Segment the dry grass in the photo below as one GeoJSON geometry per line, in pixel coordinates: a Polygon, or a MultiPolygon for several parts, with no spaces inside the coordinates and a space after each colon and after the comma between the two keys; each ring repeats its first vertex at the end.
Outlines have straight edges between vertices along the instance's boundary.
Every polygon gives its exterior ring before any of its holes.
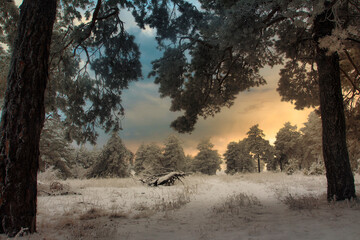
{"type": "Polygon", "coordinates": [[[345,208],[356,210],[360,210],[360,199],[358,198],[359,199],[355,199],[340,201],[333,201],[329,203],[330,208],[333,209],[347,209],[345,208]]]}
{"type": "Polygon", "coordinates": [[[141,183],[135,179],[131,178],[94,178],[90,179],[69,179],[65,181],[67,183],[75,189],[94,188],[92,187],[105,188],[127,188],[132,187],[141,186],[141,183]]]}
{"type": "Polygon", "coordinates": [[[168,199],[162,198],[159,202],[155,203],[153,207],[151,208],[155,211],[169,211],[178,209],[190,202],[190,195],[195,193],[195,192],[194,188],[191,188],[185,185],[182,191],[173,193],[168,199]]]}
{"type": "Polygon", "coordinates": [[[140,212],[135,213],[132,218],[135,219],[148,218],[154,215],[156,213],[151,209],[147,209],[149,210],[145,210],[140,212]]]}
{"type": "Polygon", "coordinates": [[[87,220],[99,218],[107,215],[105,211],[105,210],[99,208],[93,207],[88,210],[80,215],[79,218],[81,220],[87,220]]]}
{"type": "Polygon", "coordinates": [[[223,214],[223,213],[231,215],[239,215],[243,209],[247,209],[257,207],[261,207],[262,205],[258,198],[252,195],[248,195],[244,193],[240,193],[238,194],[234,194],[227,197],[220,205],[214,206],[212,210],[216,214],[220,213],[223,214]]]}
{"type": "Polygon", "coordinates": [[[121,211],[114,211],[109,214],[109,218],[129,218],[129,214],[121,211]]]}
{"type": "Polygon", "coordinates": [[[317,209],[320,207],[321,201],[319,197],[312,195],[311,194],[302,196],[289,194],[282,199],[282,202],[290,208],[288,209],[295,210],[310,210],[317,209]]]}

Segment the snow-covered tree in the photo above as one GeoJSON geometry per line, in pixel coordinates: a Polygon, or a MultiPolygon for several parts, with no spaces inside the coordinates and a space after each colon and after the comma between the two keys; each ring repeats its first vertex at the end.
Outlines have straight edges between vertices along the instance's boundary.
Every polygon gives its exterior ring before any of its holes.
{"type": "Polygon", "coordinates": [[[254,172],[255,170],[255,164],[251,155],[250,154],[246,141],[242,140],[244,141],[239,141],[238,143],[234,142],[229,143],[227,147],[227,150],[224,155],[224,158],[227,166],[226,173],[231,174],[238,172],[254,172]]]}
{"type": "Polygon", "coordinates": [[[163,154],[163,158],[164,168],[169,171],[184,171],[185,167],[185,154],[183,148],[181,144],[181,140],[175,135],[169,135],[165,142],[165,146],[163,154]]]}
{"type": "Polygon", "coordinates": [[[216,171],[221,169],[220,166],[221,162],[221,158],[217,150],[213,150],[214,145],[211,143],[209,139],[201,141],[196,148],[200,151],[199,152],[195,157],[193,163],[193,171],[201,172],[201,173],[205,174],[212,175],[216,174],[216,171]]]}
{"type": "Polygon", "coordinates": [[[58,115],[53,117],[48,117],[45,123],[41,134],[40,143],[40,162],[39,160],[40,171],[44,171],[46,169],[51,167],[60,171],[61,177],[66,178],[73,176],[71,170],[74,164],[75,158],[74,153],[74,149],[71,145],[65,138],[63,130],[63,124],[60,120],[58,115]]]}
{"type": "Polygon", "coordinates": [[[185,156],[185,165],[184,172],[189,172],[193,171],[194,167],[193,166],[194,161],[194,157],[188,154],[188,155],[185,156]]]}
{"type": "Polygon", "coordinates": [[[163,156],[161,147],[160,147],[154,143],[150,143],[152,144],[141,144],[138,149],[135,155],[135,161],[134,168],[135,172],[139,175],[140,174],[147,175],[163,173],[165,171],[163,163],[163,156]]]}
{"type": "Polygon", "coordinates": [[[301,142],[302,142],[301,146],[302,150],[302,167],[309,168],[312,163],[316,162],[323,161],[322,150],[322,135],[321,120],[318,114],[311,112],[308,117],[308,122],[304,123],[304,127],[300,129],[302,133],[301,142]]]}
{"type": "Polygon", "coordinates": [[[99,149],[96,147],[93,148],[93,150],[89,150],[86,146],[82,144],[78,150],[77,148],[75,161],[77,165],[85,169],[88,169],[92,167],[97,162],[99,157],[101,153],[101,149],[99,149]]]}
{"type": "MultiPolygon", "coordinates": [[[[288,164],[289,160],[291,159],[298,162],[300,158],[301,149],[300,148],[300,140],[301,134],[297,131],[297,127],[296,125],[292,126],[290,122],[285,122],[284,127],[279,130],[276,135],[276,139],[274,143],[277,157],[275,159],[279,166],[282,172],[286,164],[288,164]]],[[[301,165],[298,166],[301,168],[301,165]]]]}
{"type": "Polygon", "coordinates": [[[133,157],[133,153],[129,150],[125,146],[117,132],[113,131],[112,135],[104,147],[100,154],[97,162],[88,174],[87,177],[128,177],[130,173],[130,166],[133,157]]]}

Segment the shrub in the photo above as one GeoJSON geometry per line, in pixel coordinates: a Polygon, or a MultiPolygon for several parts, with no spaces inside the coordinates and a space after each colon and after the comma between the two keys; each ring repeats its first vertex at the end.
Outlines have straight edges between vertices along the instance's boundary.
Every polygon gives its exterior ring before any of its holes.
{"type": "Polygon", "coordinates": [[[249,208],[258,207],[262,206],[262,205],[258,198],[252,195],[249,196],[249,195],[242,193],[238,194],[234,194],[227,197],[224,202],[217,206],[213,207],[213,212],[216,213],[224,213],[232,215],[238,215],[241,213],[241,209],[245,209],[249,208]]]}
{"type": "Polygon", "coordinates": [[[307,195],[303,196],[293,195],[289,194],[289,195],[285,197],[282,201],[283,203],[289,207],[289,209],[294,210],[309,210],[318,209],[320,200],[319,198],[312,195],[307,195]]]}

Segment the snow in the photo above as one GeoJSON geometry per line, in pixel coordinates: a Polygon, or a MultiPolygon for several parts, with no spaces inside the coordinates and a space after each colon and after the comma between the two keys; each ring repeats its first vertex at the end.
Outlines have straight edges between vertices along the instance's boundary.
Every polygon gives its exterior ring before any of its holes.
{"type": "MultiPolygon", "coordinates": [[[[38,233],[28,236],[20,237],[16,239],[134,239],[139,240],[154,239],[158,240],[179,239],[246,239],[250,240],[265,239],[271,240],[292,239],[329,239],[354,240],[360,237],[360,203],[355,201],[335,203],[326,203],[326,176],[305,176],[301,174],[288,175],[281,173],[264,172],[248,174],[207,176],[194,174],[173,186],[147,187],[135,179],[110,179],[68,180],[63,182],[71,191],[82,195],[38,196],[38,233]],[[291,210],[285,200],[289,195],[295,199],[306,198],[308,204],[303,208],[292,205],[296,208],[291,210]]],[[[355,185],[360,186],[360,175],[355,175],[355,185]]],[[[6,239],[4,235],[0,235],[0,239],[6,239]]]]}

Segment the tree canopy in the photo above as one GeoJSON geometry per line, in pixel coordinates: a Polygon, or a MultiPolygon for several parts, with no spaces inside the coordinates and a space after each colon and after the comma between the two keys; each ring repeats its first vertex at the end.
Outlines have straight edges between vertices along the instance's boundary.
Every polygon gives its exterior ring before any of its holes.
{"type": "MultiPolygon", "coordinates": [[[[172,13],[174,8],[181,13],[187,13],[194,7],[190,4],[180,0],[172,1],[125,1],[77,0],[73,1],[61,0],[58,5],[56,19],[53,29],[51,46],[49,79],[45,95],[46,114],[60,114],[66,117],[61,120],[65,123],[66,136],[70,140],[75,140],[81,143],[88,141],[95,144],[97,136],[96,128],[103,128],[106,132],[122,129],[121,120],[125,113],[123,108],[121,95],[124,89],[127,89],[130,83],[142,78],[139,47],[135,42],[135,38],[126,31],[126,19],[122,13],[131,11],[139,28],[149,27],[156,28],[159,36],[172,38],[174,30],[188,32],[192,25],[186,22],[188,18],[184,16],[178,19],[172,13]]],[[[8,70],[13,46],[19,12],[13,1],[2,1],[0,8],[0,67],[6,71],[1,71],[0,80],[0,99],[4,93],[6,86],[6,77],[8,70]]]]}
{"type": "Polygon", "coordinates": [[[264,139],[265,135],[261,129],[260,129],[258,124],[254,125],[254,127],[253,125],[247,133],[247,137],[248,136],[245,140],[247,145],[248,150],[252,155],[255,161],[257,161],[257,166],[258,172],[261,172],[262,166],[267,162],[271,163],[273,160],[274,155],[272,146],[270,145],[269,141],[264,139]]]}
{"type": "Polygon", "coordinates": [[[301,134],[297,131],[297,127],[290,124],[292,123],[288,122],[286,123],[285,123],[283,128],[280,129],[276,135],[276,139],[274,143],[277,156],[277,158],[276,159],[280,167],[280,170],[283,171],[283,167],[288,163],[290,159],[295,158],[299,158],[300,153],[301,149],[300,140],[301,134]]]}
{"type": "Polygon", "coordinates": [[[136,173],[136,174],[140,174],[147,175],[163,173],[164,172],[163,165],[163,156],[161,147],[160,147],[154,143],[150,143],[152,144],[141,144],[138,149],[135,155],[135,160],[134,169],[136,173]]]}
{"type": "Polygon", "coordinates": [[[174,135],[170,135],[166,140],[163,154],[163,158],[164,168],[168,170],[169,171],[184,171],[185,167],[185,154],[182,146],[181,141],[178,137],[174,135]]]}
{"type": "Polygon", "coordinates": [[[227,166],[226,173],[231,174],[238,172],[254,172],[255,168],[255,163],[251,155],[245,139],[244,140],[237,142],[238,143],[234,142],[229,143],[227,147],[227,151],[224,154],[224,158],[227,166]]]}
{"type": "Polygon", "coordinates": [[[197,171],[203,173],[203,174],[214,175],[216,174],[216,171],[221,169],[220,165],[222,162],[219,154],[218,151],[213,149],[214,145],[211,143],[209,139],[205,139],[207,140],[203,140],[198,144],[197,148],[199,151],[197,155],[195,157],[193,161],[192,168],[193,166],[193,171],[197,171]]]}

